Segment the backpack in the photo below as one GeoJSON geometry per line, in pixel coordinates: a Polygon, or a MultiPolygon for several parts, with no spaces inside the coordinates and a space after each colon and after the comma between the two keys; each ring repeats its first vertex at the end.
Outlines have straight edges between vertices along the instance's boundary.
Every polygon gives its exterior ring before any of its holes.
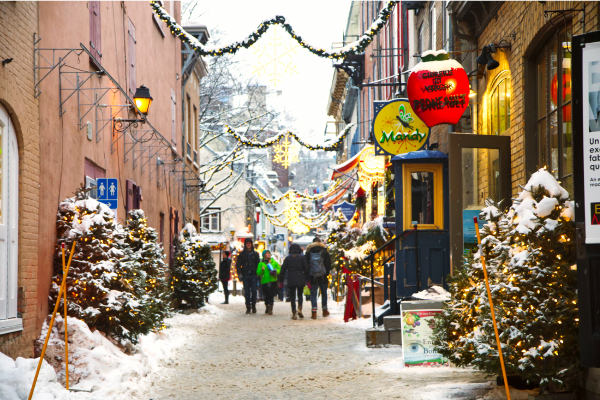
{"type": "Polygon", "coordinates": [[[327,273],[326,272],[322,255],[321,256],[322,251],[320,252],[310,252],[310,275],[316,278],[323,276],[327,273]]]}

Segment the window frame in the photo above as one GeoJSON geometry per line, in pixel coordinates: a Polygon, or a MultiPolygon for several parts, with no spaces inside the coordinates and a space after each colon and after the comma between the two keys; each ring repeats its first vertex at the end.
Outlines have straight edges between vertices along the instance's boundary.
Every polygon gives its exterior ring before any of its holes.
{"type": "Polygon", "coordinates": [[[209,213],[200,217],[199,225],[200,229],[200,233],[219,232],[221,231],[221,207],[216,207],[214,208],[208,208],[206,211],[209,213]],[[217,229],[213,229],[213,218],[216,218],[217,225],[217,229]],[[208,218],[208,228],[206,228],[204,223],[206,218],[208,218]]]}
{"type": "Polygon", "coordinates": [[[443,168],[442,164],[432,164],[412,163],[403,165],[403,226],[404,230],[408,230],[413,229],[412,218],[412,187],[410,184],[412,173],[421,172],[429,172],[433,173],[434,183],[434,193],[439,193],[439,197],[434,197],[434,224],[417,224],[417,229],[421,229],[440,230],[444,229],[443,196],[443,168]]]}
{"type": "MultiPolygon", "coordinates": [[[[504,70],[497,74],[490,85],[488,100],[489,107],[488,108],[488,134],[496,136],[501,136],[505,135],[509,132],[512,125],[510,119],[511,115],[510,111],[511,109],[510,102],[512,91],[512,81],[509,70],[504,70]],[[498,134],[494,133],[493,106],[493,97],[496,91],[500,89],[500,85],[504,82],[505,84],[505,93],[509,93],[509,95],[505,96],[506,101],[505,108],[505,113],[506,119],[505,126],[505,130],[500,132],[498,128],[498,134]],[[509,89],[506,91],[507,85],[509,85],[509,89]]],[[[500,100],[500,96],[498,96],[498,117],[497,122],[500,127],[500,109],[499,104],[500,100]]]]}

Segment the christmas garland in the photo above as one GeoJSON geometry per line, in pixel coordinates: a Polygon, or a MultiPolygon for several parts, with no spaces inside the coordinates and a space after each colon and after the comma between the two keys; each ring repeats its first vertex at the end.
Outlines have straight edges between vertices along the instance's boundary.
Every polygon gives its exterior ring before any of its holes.
{"type": "Polygon", "coordinates": [[[236,140],[245,146],[256,148],[265,148],[274,145],[280,141],[284,136],[289,135],[295,139],[299,143],[306,148],[313,150],[335,151],[350,131],[354,124],[349,124],[338,136],[333,143],[325,146],[319,145],[310,145],[299,138],[295,133],[288,131],[279,133],[275,136],[263,142],[253,140],[249,140],[239,134],[227,125],[225,125],[227,132],[234,136],[236,140]]]}
{"type": "Polygon", "coordinates": [[[229,54],[234,54],[241,48],[247,49],[257,42],[257,41],[268,29],[272,25],[281,25],[299,45],[316,55],[323,58],[339,59],[343,59],[348,56],[362,53],[385,24],[391,14],[394,4],[398,1],[388,1],[386,5],[380,12],[378,17],[371,26],[358,40],[347,45],[338,51],[328,51],[322,48],[317,48],[310,45],[294,32],[291,25],[286,22],[284,16],[277,16],[271,19],[263,21],[254,32],[247,36],[247,38],[240,42],[235,42],[227,46],[219,48],[210,48],[203,45],[194,37],[186,32],[164,9],[158,2],[152,0],[150,2],[154,12],[167,24],[171,31],[171,33],[190,45],[196,52],[202,56],[223,56],[229,54]]]}
{"type": "Polygon", "coordinates": [[[294,196],[309,200],[317,200],[328,196],[340,186],[342,180],[338,180],[332,184],[331,188],[325,192],[313,196],[302,194],[293,189],[288,191],[283,195],[278,198],[274,199],[270,199],[262,195],[256,188],[252,187],[251,189],[257,197],[261,200],[267,203],[272,204],[276,204],[282,201],[283,199],[288,198],[293,194],[294,196]]]}
{"type": "MultiPolygon", "coordinates": [[[[323,225],[330,220],[330,213],[326,213],[323,219],[316,223],[308,223],[299,218],[295,218],[294,220],[300,223],[310,229],[315,229],[323,225]]],[[[268,219],[270,223],[276,226],[280,227],[289,228],[289,221],[282,222],[277,218],[272,218],[276,215],[265,213],[266,218],[268,219]]]]}

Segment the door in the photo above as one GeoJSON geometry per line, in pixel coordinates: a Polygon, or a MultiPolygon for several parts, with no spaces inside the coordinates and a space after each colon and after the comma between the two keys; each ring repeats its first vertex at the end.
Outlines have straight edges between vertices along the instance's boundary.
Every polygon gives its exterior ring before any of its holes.
{"type": "Polygon", "coordinates": [[[476,233],[474,228],[473,217],[479,216],[480,212],[485,206],[485,201],[489,198],[497,202],[502,200],[501,208],[505,209],[511,206],[510,136],[459,134],[454,133],[449,135],[449,161],[450,183],[450,234],[451,262],[452,270],[460,266],[464,254],[477,246],[476,233]]]}
{"type": "Polygon", "coordinates": [[[17,318],[18,257],[18,147],[14,128],[5,109],[0,104],[0,328],[2,320],[17,318]]]}

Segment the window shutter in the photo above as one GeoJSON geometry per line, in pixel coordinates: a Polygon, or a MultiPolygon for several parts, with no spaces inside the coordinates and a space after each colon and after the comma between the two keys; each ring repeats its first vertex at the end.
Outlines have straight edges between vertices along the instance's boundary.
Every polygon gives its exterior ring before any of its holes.
{"type": "Polygon", "coordinates": [[[90,51],[92,55],[97,59],[95,60],[101,61],[102,54],[101,51],[101,28],[100,5],[100,1],[90,1],[88,6],[89,10],[90,41],[90,51]]]}
{"type": "Polygon", "coordinates": [[[132,98],[135,92],[137,86],[136,71],[136,52],[135,48],[136,44],[135,35],[135,27],[129,18],[128,23],[128,60],[129,82],[129,93],[132,98]]]}
{"type": "Polygon", "coordinates": [[[141,186],[136,185],[135,184],[133,189],[134,195],[134,199],[133,204],[135,209],[141,209],[142,195],[142,190],[141,186]]]}
{"type": "Polygon", "coordinates": [[[169,246],[169,263],[172,268],[174,260],[175,252],[175,235],[174,231],[175,211],[173,207],[170,207],[169,214],[169,237],[170,241],[169,246]]]}
{"type": "Polygon", "coordinates": [[[129,180],[126,180],[126,212],[128,212],[133,209],[134,209],[134,190],[136,186],[135,182],[131,180],[127,179],[129,180]]]}
{"type": "Polygon", "coordinates": [[[173,146],[176,146],[177,142],[176,137],[177,137],[176,128],[176,110],[177,112],[176,103],[176,95],[175,91],[171,88],[171,139],[173,146]]]}

